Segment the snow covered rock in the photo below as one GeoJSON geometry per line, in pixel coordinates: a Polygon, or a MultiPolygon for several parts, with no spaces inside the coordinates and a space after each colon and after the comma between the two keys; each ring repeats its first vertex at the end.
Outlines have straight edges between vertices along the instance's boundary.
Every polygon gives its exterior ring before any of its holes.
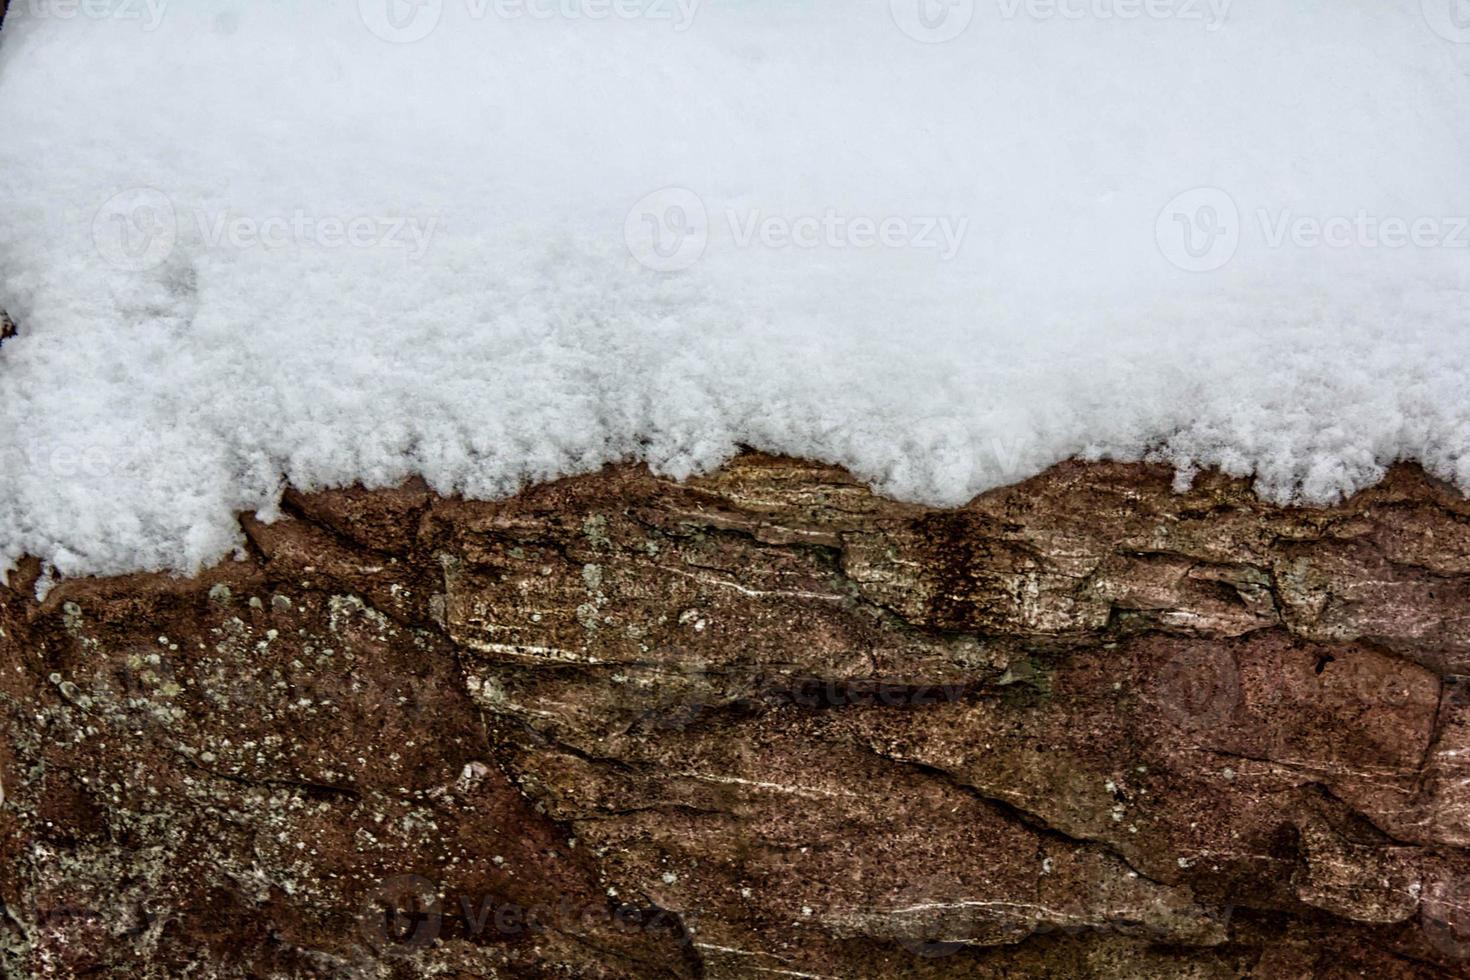
{"type": "Polygon", "coordinates": [[[676,478],[713,469],[746,446],[838,463],[895,498],[951,506],[1072,457],[1161,460],[1189,476],[1209,466],[1252,479],[1267,500],[1329,503],[1375,482],[1399,459],[1470,489],[1470,260],[1470,53],[1450,0],[992,3],[867,0],[624,2],[63,3],[14,4],[0,42],[0,298],[23,331],[0,355],[0,567],[34,554],[68,575],[199,569],[242,545],[235,513],[274,514],[283,487],[391,486],[420,475],[439,493],[498,498],[535,482],[638,459],[676,478]]]}

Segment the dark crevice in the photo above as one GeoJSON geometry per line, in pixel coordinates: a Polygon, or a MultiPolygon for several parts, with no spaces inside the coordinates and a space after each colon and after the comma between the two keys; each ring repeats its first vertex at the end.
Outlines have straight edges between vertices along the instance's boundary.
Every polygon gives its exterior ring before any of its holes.
{"type": "Polygon", "coordinates": [[[528,722],[511,716],[497,715],[496,719],[518,729],[538,748],[550,748],[572,756],[593,766],[606,766],[623,773],[635,773],[657,767],[652,764],[635,764],[623,759],[606,756],[598,756],[578,747],[560,740],[531,726],[528,722]]]}
{"type": "Polygon", "coordinates": [[[1296,785],[1295,789],[1316,793],[1338,805],[1382,836],[1383,840],[1398,846],[1421,848],[1422,844],[1395,836],[1345,800],[1318,778],[1322,773],[1312,768],[1263,756],[1259,756],[1215,748],[1204,748],[1205,751],[1223,758],[1272,766],[1303,777],[1301,782],[1296,785]]]}
{"type": "Polygon", "coordinates": [[[604,964],[621,961],[636,964],[644,971],[639,975],[649,977],[666,976],[702,978],[704,974],[702,960],[680,918],[676,915],[656,907],[647,910],[628,905],[615,905],[609,913],[615,921],[627,923],[649,931],[660,930],[674,934],[674,942],[691,968],[689,974],[670,974],[665,964],[633,955],[625,951],[612,950],[595,942],[591,936],[548,925],[547,930],[598,954],[604,964]],[[662,917],[672,921],[665,925],[662,917]]]}
{"type": "Polygon", "coordinates": [[[269,778],[256,779],[217,771],[203,765],[186,753],[173,749],[174,755],[187,766],[210,777],[250,788],[279,788],[299,791],[314,801],[351,800],[356,801],[361,799],[361,792],[354,788],[310,781],[269,778]]]}
{"type": "MultiPolygon", "coordinates": [[[[329,536],[343,549],[353,553],[371,555],[381,560],[395,559],[402,563],[414,557],[414,549],[411,545],[407,553],[402,553],[388,549],[376,548],[352,537],[337,528],[328,521],[319,518],[309,512],[304,503],[304,497],[310,496],[292,488],[286,488],[279,505],[281,512],[290,518],[301,522],[329,536]]],[[[413,508],[403,516],[404,523],[417,526],[422,517],[430,508],[430,504],[423,504],[413,508]]]]}
{"type": "Polygon", "coordinates": [[[625,817],[646,814],[681,814],[693,817],[718,816],[734,817],[731,811],[723,809],[699,807],[694,805],[676,802],[665,802],[660,804],[615,809],[601,808],[593,814],[577,816],[573,819],[573,823],[593,823],[610,821],[625,817]]]}
{"type": "Polygon", "coordinates": [[[992,796],[945,769],[917,761],[902,759],[868,746],[870,752],[882,759],[933,777],[984,803],[1002,817],[1026,827],[1041,836],[1066,846],[1098,850],[1112,857],[1143,880],[1161,887],[1171,886],[1142,872],[1107,842],[1091,838],[1075,836],[1052,825],[1041,816],[1023,809],[1010,801],[992,796]]]}

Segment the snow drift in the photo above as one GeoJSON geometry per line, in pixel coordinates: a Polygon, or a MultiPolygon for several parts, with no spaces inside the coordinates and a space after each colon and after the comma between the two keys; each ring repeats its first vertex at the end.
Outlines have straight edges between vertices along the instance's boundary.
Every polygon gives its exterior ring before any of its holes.
{"type": "Polygon", "coordinates": [[[283,486],[384,485],[421,473],[438,491],[494,498],[533,482],[634,458],[677,476],[711,468],[745,445],[843,464],[892,496],[951,505],[1072,456],[1159,460],[1251,476],[1270,499],[1323,504],[1375,481],[1394,460],[1413,460],[1470,491],[1470,22],[1456,0],[950,0],[379,0],[261,3],[19,0],[0,36],[0,301],[22,330],[0,348],[0,566],[36,553],[64,574],[196,569],[238,546],[235,511],[271,513],[283,486]]]}

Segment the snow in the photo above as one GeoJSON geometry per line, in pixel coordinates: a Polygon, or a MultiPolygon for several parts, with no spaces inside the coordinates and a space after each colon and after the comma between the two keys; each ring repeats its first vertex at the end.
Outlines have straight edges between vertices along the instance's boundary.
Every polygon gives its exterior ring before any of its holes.
{"type": "Polygon", "coordinates": [[[494,499],[528,484],[633,459],[680,478],[716,467],[744,445],[843,464],[890,496],[950,506],[1071,457],[1164,460],[1188,477],[1206,466],[1249,477],[1268,499],[1321,505],[1374,483],[1394,460],[1413,460],[1470,491],[1470,23],[1454,0],[952,0],[497,0],[275,2],[13,0],[0,42],[0,298],[22,331],[0,349],[0,568],[37,554],[63,575],[199,569],[240,546],[237,512],[272,514],[283,486],[392,485],[420,473],[439,491],[494,499]]]}

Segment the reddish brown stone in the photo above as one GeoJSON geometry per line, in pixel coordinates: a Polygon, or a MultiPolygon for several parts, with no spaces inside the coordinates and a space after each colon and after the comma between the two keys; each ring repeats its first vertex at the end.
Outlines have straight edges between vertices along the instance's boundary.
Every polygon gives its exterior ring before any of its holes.
{"type": "Polygon", "coordinates": [[[251,551],[191,581],[156,575],[63,583],[37,602],[33,561],[0,590],[0,972],[18,976],[202,976],[1421,977],[1470,975],[1470,702],[1461,673],[1470,655],[1470,503],[1409,467],[1339,508],[1293,511],[1262,504],[1243,483],[1208,474],[1182,495],[1158,467],[1071,463],[950,512],[885,501],[833,467],[752,454],[681,486],[631,466],[535,488],[500,504],[438,499],[424,486],[287,495],[280,522],[244,521],[251,551]]]}

